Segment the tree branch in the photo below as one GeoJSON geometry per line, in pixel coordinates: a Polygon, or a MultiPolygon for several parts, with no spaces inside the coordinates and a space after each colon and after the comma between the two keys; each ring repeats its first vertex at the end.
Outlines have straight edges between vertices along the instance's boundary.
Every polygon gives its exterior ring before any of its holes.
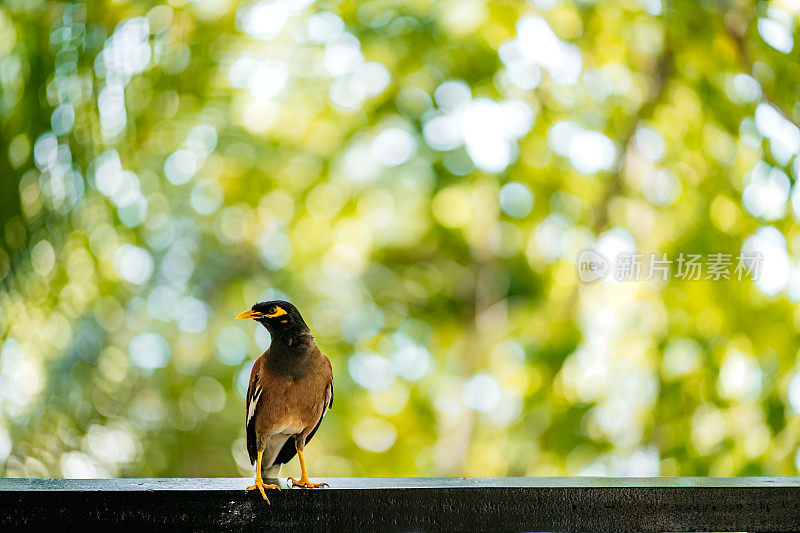
{"type": "Polygon", "coordinates": [[[609,206],[614,197],[622,190],[622,176],[628,151],[634,135],[641,123],[651,116],[662,97],[667,82],[673,71],[673,51],[669,43],[667,42],[661,55],[656,63],[652,73],[653,83],[652,89],[648,99],[641,105],[625,133],[619,141],[622,149],[620,156],[620,163],[616,171],[611,178],[611,182],[603,198],[598,207],[598,216],[594,225],[596,235],[607,228],[609,220],[609,206]]]}
{"type": "MultiPolygon", "coordinates": [[[[745,36],[752,20],[746,20],[744,16],[734,11],[729,11],[725,16],[725,25],[728,35],[734,43],[738,57],[744,69],[748,74],[753,75],[753,69],[754,63],[752,58],[747,49],[745,36]]],[[[777,101],[771,93],[769,89],[761,80],[757,80],[761,88],[763,100],[774,107],[789,121],[800,129],[800,122],[796,120],[788,109],[777,101]]]]}

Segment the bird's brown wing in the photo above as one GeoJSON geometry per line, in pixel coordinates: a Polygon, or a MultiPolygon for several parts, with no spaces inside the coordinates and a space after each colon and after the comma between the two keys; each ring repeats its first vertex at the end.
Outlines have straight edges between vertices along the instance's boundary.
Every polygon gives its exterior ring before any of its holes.
{"type": "MultiPolygon", "coordinates": [[[[309,442],[316,432],[319,427],[326,412],[332,408],[333,398],[333,381],[332,378],[326,389],[325,394],[325,405],[318,421],[315,426],[305,439],[306,444],[309,442]]],[[[296,449],[294,439],[290,438],[285,443],[278,454],[273,464],[284,464],[289,462],[296,454],[296,449]]]]}
{"type": "Polygon", "coordinates": [[[255,429],[255,425],[256,417],[254,416],[258,405],[261,399],[261,390],[258,383],[262,360],[264,356],[260,357],[262,358],[257,359],[252,368],[246,399],[246,432],[247,448],[251,465],[256,461],[258,452],[257,447],[257,439],[255,429]]]}

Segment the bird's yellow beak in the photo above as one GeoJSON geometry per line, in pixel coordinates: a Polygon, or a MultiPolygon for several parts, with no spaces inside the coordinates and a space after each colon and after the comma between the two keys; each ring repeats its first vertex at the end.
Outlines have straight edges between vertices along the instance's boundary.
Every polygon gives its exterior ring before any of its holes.
{"type": "Polygon", "coordinates": [[[244,312],[243,312],[235,317],[237,319],[249,319],[247,318],[258,319],[263,317],[264,316],[260,313],[252,310],[252,309],[244,312]]]}
{"type": "Polygon", "coordinates": [[[266,314],[251,310],[248,310],[236,316],[236,319],[246,319],[250,318],[254,319],[267,318],[272,318],[288,314],[287,311],[280,307],[277,307],[275,312],[271,314],[266,314]]]}

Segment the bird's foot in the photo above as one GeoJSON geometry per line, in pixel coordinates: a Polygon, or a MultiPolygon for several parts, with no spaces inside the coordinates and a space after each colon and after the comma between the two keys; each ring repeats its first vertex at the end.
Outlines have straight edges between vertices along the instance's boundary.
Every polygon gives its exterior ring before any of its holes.
{"type": "Polygon", "coordinates": [[[261,478],[255,478],[255,485],[251,486],[246,489],[246,492],[257,489],[259,490],[264,500],[266,500],[268,504],[270,503],[265,491],[265,489],[276,489],[280,490],[280,486],[276,484],[265,484],[261,478]]]}
{"type": "Polygon", "coordinates": [[[287,478],[292,482],[292,487],[313,488],[317,488],[330,486],[326,483],[311,483],[307,476],[303,476],[300,480],[296,480],[291,477],[287,478]]]}

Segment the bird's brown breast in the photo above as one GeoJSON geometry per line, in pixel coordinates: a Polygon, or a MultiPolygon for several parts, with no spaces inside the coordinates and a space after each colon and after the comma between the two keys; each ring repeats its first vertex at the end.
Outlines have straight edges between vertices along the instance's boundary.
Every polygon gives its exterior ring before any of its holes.
{"type": "Polygon", "coordinates": [[[256,386],[261,395],[260,404],[256,406],[256,433],[265,436],[276,434],[294,435],[309,431],[319,422],[325,408],[325,393],[332,380],[331,366],[326,356],[317,350],[308,372],[301,377],[293,377],[280,374],[270,369],[266,359],[262,356],[255,364],[260,365],[256,386]]]}

